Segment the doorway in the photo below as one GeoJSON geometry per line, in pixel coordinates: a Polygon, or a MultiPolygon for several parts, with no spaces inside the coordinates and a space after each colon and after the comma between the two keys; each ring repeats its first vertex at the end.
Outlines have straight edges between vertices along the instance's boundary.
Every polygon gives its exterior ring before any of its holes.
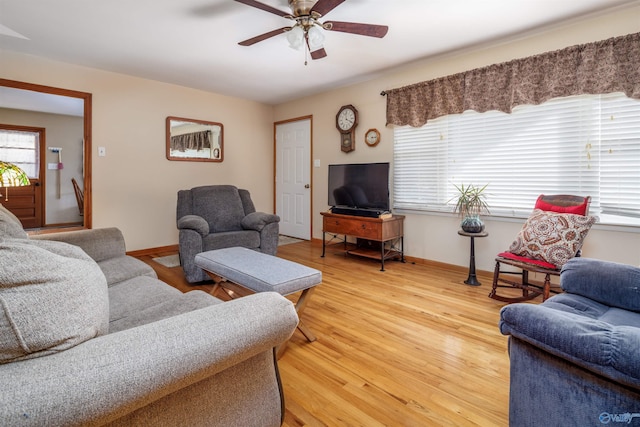
{"type": "Polygon", "coordinates": [[[311,240],[311,199],[312,194],[311,181],[311,139],[312,117],[308,116],[275,123],[276,183],[275,188],[276,214],[280,216],[280,234],[305,240],[311,240]]]}
{"type": "Polygon", "coordinates": [[[61,230],[68,227],[92,228],[91,179],[91,149],[92,97],[90,93],[52,87],[0,78],[0,112],[2,112],[0,123],[14,125],[44,127],[47,132],[47,143],[53,147],[41,147],[40,151],[43,168],[40,175],[42,198],[42,226],[61,230]],[[84,194],[83,211],[79,214],[71,179],[71,177],[82,183],[84,194]],[[62,150],[65,154],[65,163],[63,168],[61,157],[62,150]],[[32,119],[42,112],[42,118],[32,119]],[[73,213],[73,219],[69,219],[68,213],[73,213]],[[52,120],[42,119],[49,116],[52,120]]]}

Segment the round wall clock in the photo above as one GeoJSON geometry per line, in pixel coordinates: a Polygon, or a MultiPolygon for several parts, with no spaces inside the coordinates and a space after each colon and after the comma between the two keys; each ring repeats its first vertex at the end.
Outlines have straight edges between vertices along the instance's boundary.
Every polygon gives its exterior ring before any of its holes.
{"type": "Polygon", "coordinates": [[[372,147],[377,145],[380,141],[380,132],[376,129],[369,129],[365,134],[365,142],[367,145],[372,147]]]}
{"type": "Polygon", "coordinates": [[[358,113],[356,109],[353,105],[346,105],[341,107],[336,116],[336,126],[340,133],[341,134],[340,139],[341,150],[344,152],[349,152],[355,150],[355,129],[358,123],[358,113]]]}

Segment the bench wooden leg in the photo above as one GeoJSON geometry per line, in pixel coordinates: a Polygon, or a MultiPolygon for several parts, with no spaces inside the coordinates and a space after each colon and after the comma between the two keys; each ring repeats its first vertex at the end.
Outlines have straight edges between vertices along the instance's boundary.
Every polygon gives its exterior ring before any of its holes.
{"type": "Polygon", "coordinates": [[[316,337],[311,331],[300,319],[297,327],[300,332],[306,337],[309,342],[313,342],[317,339],[316,337]]]}
{"type": "MultiPolygon", "coordinates": [[[[210,294],[215,296],[215,293],[220,290],[224,291],[229,298],[233,299],[253,293],[255,292],[235,283],[228,281],[220,276],[219,276],[207,271],[207,274],[211,277],[214,282],[214,286],[210,293],[210,294]]],[[[309,342],[313,342],[317,340],[317,338],[310,329],[310,328],[305,325],[301,319],[301,316],[316,286],[303,290],[295,305],[295,308],[299,318],[299,322],[297,328],[305,337],[309,342]]],[[[287,342],[280,344],[276,352],[277,357],[280,358],[286,349],[287,342]]]]}
{"type": "Polygon", "coordinates": [[[306,307],[306,305],[315,287],[304,289],[295,306],[299,319],[300,319],[297,327],[300,332],[306,337],[309,342],[314,342],[317,338],[306,325],[302,322],[301,317],[302,313],[306,307]]]}
{"type": "MultiPolygon", "coordinates": [[[[301,315],[304,310],[313,291],[315,287],[304,289],[296,303],[295,308],[299,318],[299,322],[297,328],[305,337],[309,342],[313,342],[317,340],[317,338],[306,324],[304,324],[301,318],[301,315]]],[[[278,359],[283,355],[286,349],[289,339],[278,347],[276,351],[276,355],[278,359]]]]}
{"type": "Polygon", "coordinates": [[[277,359],[280,359],[284,353],[285,351],[289,340],[286,341],[278,346],[276,350],[276,355],[277,359]]]}
{"type": "Polygon", "coordinates": [[[215,282],[213,287],[211,291],[209,292],[211,296],[212,295],[215,296],[215,294],[221,287],[221,286],[219,282],[215,282]]]}

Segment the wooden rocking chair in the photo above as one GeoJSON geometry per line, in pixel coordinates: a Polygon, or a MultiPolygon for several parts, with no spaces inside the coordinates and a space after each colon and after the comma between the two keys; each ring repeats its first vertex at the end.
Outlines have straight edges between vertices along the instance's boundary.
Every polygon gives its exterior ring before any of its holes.
{"type": "MultiPolygon", "coordinates": [[[[510,252],[502,252],[497,255],[492,288],[489,297],[500,301],[510,303],[527,301],[542,295],[543,301],[549,298],[551,290],[551,276],[560,276],[560,268],[548,262],[517,255],[510,252]],[[498,288],[516,288],[522,290],[522,296],[511,297],[497,294],[498,288]],[[529,272],[544,274],[543,284],[533,283],[529,280],[529,272]],[[502,264],[514,267],[521,271],[502,270],[502,264]],[[520,276],[520,280],[513,280],[513,275],[520,276]]],[[[587,216],[590,202],[590,196],[585,197],[568,195],[540,195],[537,200],[534,209],[539,209],[545,211],[561,213],[569,213],[587,216]]],[[[579,250],[574,256],[580,256],[579,250]]]]}

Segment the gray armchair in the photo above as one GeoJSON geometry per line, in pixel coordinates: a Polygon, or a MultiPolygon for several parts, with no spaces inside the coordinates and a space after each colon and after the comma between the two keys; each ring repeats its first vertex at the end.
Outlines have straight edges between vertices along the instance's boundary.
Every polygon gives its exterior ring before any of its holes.
{"type": "Polygon", "coordinates": [[[177,226],[179,230],[179,250],[182,267],[187,281],[191,283],[203,281],[209,279],[205,272],[195,265],[194,260],[197,254],[206,251],[236,246],[248,248],[272,255],[276,254],[277,250],[280,218],[276,215],[256,211],[248,191],[229,185],[211,185],[178,191],[177,210],[177,226]]]}

